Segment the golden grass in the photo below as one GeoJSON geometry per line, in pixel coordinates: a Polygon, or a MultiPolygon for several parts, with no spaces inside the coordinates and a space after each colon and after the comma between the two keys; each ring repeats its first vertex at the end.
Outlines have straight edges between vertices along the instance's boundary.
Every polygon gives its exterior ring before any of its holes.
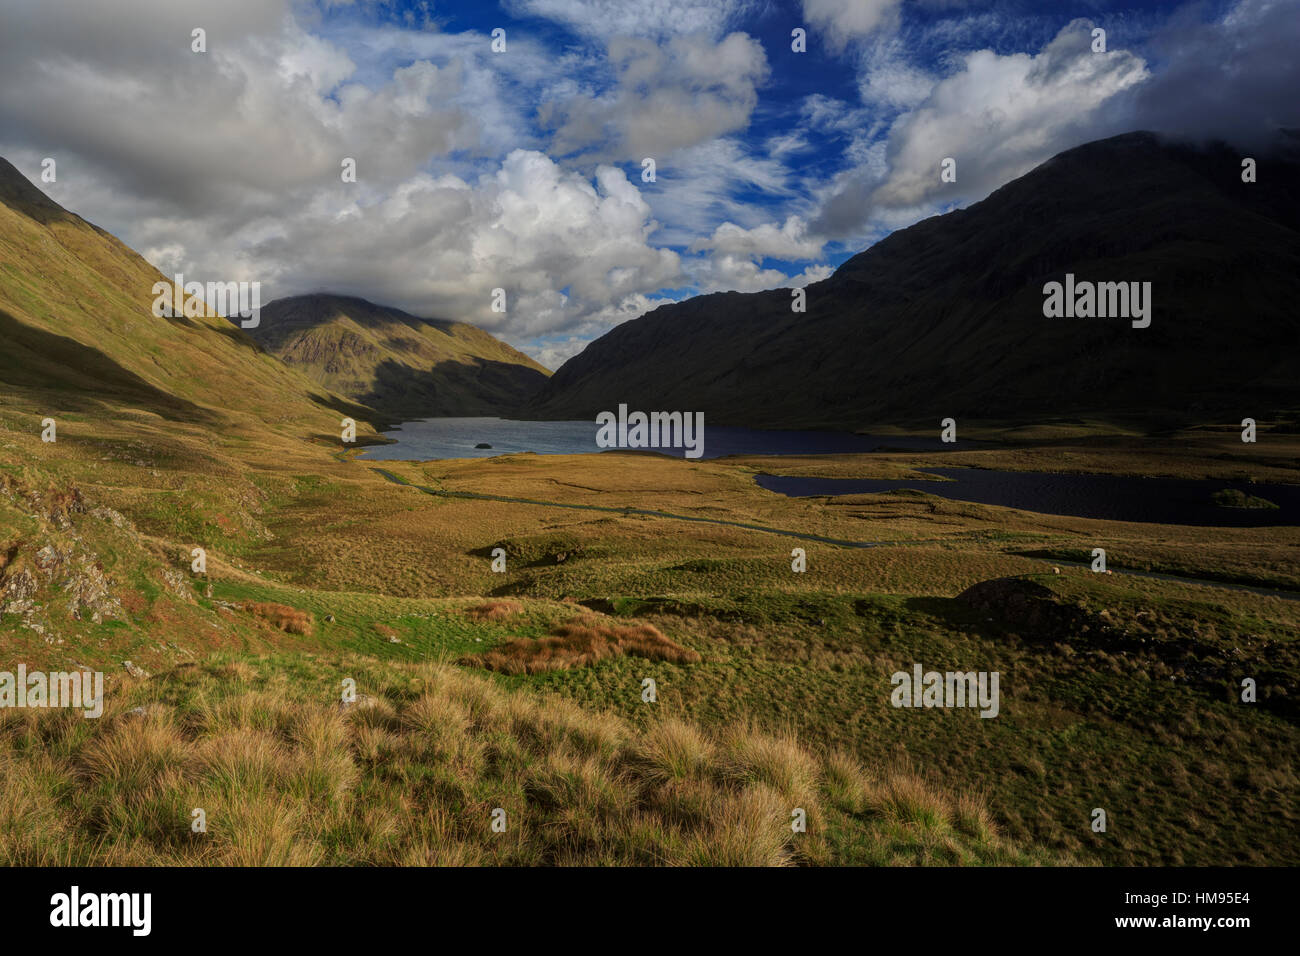
{"type": "Polygon", "coordinates": [[[548,637],[515,639],[483,653],[462,658],[460,663],[509,674],[528,674],[584,667],[607,658],[625,655],[679,663],[696,663],[702,660],[698,652],[685,648],[668,638],[654,626],[647,624],[624,625],[607,623],[593,616],[586,616],[556,626],[548,637]]]}
{"type": "Polygon", "coordinates": [[[486,621],[493,621],[517,615],[523,612],[523,607],[519,602],[510,600],[494,600],[475,605],[465,610],[466,616],[472,620],[481,622],[486,621]]]}
{"type": "Polygon", "coordinates": [[[267,602],[250,602],[244,605],[244,609],[260,619],[285,632],[307,636],[312,636],[314,622],[311,614],[282,604],[267,602]]]}
{"type": "Polygon", "coordinates": [[[374,706],[345,709],[287,679],[269,658],[173,670],[110,695],[103,718],[94,722],[56,711],[0,713],[0,865],[314,865],[643,864],[745,866],[862,862],[863,849],[940,857],[935,847],[951,845],[963,862],[1039,862],[1047,856],[1018,850],[993,833],[982,805],[934,790],[914,776],[888,777],[868,787],[865,772],[841,755],[823,761],[790,737],[737,726],[715,736],[671,716],[640,732],[621,720],[554,699],[503,690],[486,679],[445,664],[403,665],[372,674],[361,659],[344,663],[374,695],[374,706]],[[805,832],[790,826],[796,809],[807,815],[805,832]],[[496,809],[505,810],[506,831],[492,830],[496,809]],[[196,809],[203,809],[206,831],[193,828],[196,809]],[[952,829],[948,821],[969,819],[985,823],[952,829]]]}

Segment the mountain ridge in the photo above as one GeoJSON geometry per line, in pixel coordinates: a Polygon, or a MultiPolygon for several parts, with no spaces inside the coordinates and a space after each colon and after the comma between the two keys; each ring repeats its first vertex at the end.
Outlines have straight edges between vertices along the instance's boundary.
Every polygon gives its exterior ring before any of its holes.
{"type": "Polygon", "coordinates": [[[549,371],[524,354],[476,326],[452,320],[421,317],[355,296],[321,292],[277,299],[262,308],[261,324],[248,332],[263,348],[325,387],[374,408],[393,421],[442,416],[507,415],[544,383],[549,371]]]}
{"type": "Polygon", "coordinates": [[[807,287],[807,314],[791,313],[791,290],[715,293],[660,307],[605,334],[555,372],[526,411],[540,419],[586,417],[626,401],[633,408],[702,410],[717,425],[867,429],[884,425],[937,423],[940,418],[1041,421],[1067,415],[1156,420],[1229,414],[1260,418],[1294,407],[1295,362],[1284,346],[1297,340],[1295,309],[1300,293],[1300,173],[1293,138],[1261,164],[1258,183],[1242,183],[1240,155],[1223,144],[1200,149],[1167,142],[1139,131],[1069,149],[973,204],[897,231],[844,262],[831,277],[807,287]],[[1042,285],[1070,273],[1094,281],[1154,280],[1155,313],[1151,329],[1131,329],[1125,321],[1044,319],[1042,285]],[[1254,319],[1226,329],[1207,316],[1231,309],[1254,319]]]}
{"type": "Polygon", "coordinates": [[[6,160],[0,159],[0,343],[0,382],[7,386],[6,400],[37,404],[49,413],[95,404],[146,410],[168,418],[214,422],[228,417],[243,418],[254,429],[281,422],[315,430],[343,414],[371,421],[375,412],[317,385],[264,352],[241,330],[206,307],[194,315],[156,316],[153,311],[154,283],[171,281],[117,237],[59,205],[6,160]]]}

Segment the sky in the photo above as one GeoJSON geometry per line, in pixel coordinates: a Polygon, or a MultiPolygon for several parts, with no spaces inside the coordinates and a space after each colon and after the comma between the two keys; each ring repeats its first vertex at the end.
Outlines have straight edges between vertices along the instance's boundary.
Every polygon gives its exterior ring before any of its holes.
{"type": "Polygon", "coordinates": [[[899,228],[977,201],[1065,148],[1137,128],[1189,139],[1225,138],[1247,144],[1300,122],[1300,0],[1215,0],[1181,3],[1128,0],[416,0],[0,0],[0,153],[65,207],[118,236],[166,274],[199,281],[260,281],[263,300],[319,290],[356,295],[417,314],[476,323],[553,369],[614,326],[666,303],[707,292],[795,287],[822,280],[846,259],[899,228]],[[39,178],[46,157],[56,159],[54,183],[39,178]],[[943,160],[955,159],[955,183],[940,177],[943,160]],[[505,312],[493,311],[494,289],[505,289],[505,312]],[[205,51],[194,51],[194,29],[205,30],[205,51]],[[347,159],[355,161],[356,182],[343,181],[347,159]]]}

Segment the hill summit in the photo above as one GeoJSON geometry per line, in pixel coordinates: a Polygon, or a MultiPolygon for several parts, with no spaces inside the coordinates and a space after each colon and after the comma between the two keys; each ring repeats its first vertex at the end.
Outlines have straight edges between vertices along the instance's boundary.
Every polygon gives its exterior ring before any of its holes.
{"type": "Polygon", "coordinates": [[[479,328],[467,323],[420,317],[359,298],[323,293],[278,299],[262,309],[260,326],[248,332],[271,353],[328,389],[365,404],[395,420],[440,416],[507,415],[545,383],[549,372],[535,361],[479,328]]]}

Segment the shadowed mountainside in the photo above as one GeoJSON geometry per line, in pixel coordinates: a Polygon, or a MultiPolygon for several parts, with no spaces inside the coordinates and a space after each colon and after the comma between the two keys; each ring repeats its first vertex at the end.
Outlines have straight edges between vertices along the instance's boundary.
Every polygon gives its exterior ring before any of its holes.
{"type": "Polygon", "coordinates": [[[792,313],[790,290],[706,295],[666,306],[611,330],[555,372],[528,409],[536,418],[582,418],[627,402],[631,408],[703,410],[715,424],[844,428],[937,423],[940,418],[1042,422],[1069,415],[1162,424],[1270,416],[1294,408],[1300,334],[1300,163],[1294,135],[1280,136],[1275,156],[1258,156],[1258,183],[1242,183],[1242,154],[1223,145],[1200,149],[1166,143],[1151,133],[1131,133],[1065,151],[976,204],[899,230],[843,264],[830,278],[807,287],[807,314],[792,313]],[[1070,273],[1083,282],[1152,282],[1151,327],[1138,329],[1122,318],[1045,318],[1043,285],[1070,273]]]}
{"type": "Polygon", "coordinates": [[[337,411],[367,420],[375,413],[328,392],[268,354],[229,321],[204,308],[205,315],[158,317],[152,313],[154,282],[170,280],[115,237],[59,206],[4,159],[0,159],[0,379],[7,403],[30,404],[45,414],[87,409],[96,404],[146,410],[172,420],[215,422],[219,417],[241,418],[250,429],[278,423],[332,427],[337,411]]]}
{"type": "Polygon", "coordinates": [[[271,352],[327,388],[366,404],[397,420],[436,416],[506,415],[543,385],[549,372],[531,359],[475,326],[459,322],[423,318],[357,298],[328,294],[312,294],[276,300],[263,308],[261,325],[249,333],[271,352]]]}

